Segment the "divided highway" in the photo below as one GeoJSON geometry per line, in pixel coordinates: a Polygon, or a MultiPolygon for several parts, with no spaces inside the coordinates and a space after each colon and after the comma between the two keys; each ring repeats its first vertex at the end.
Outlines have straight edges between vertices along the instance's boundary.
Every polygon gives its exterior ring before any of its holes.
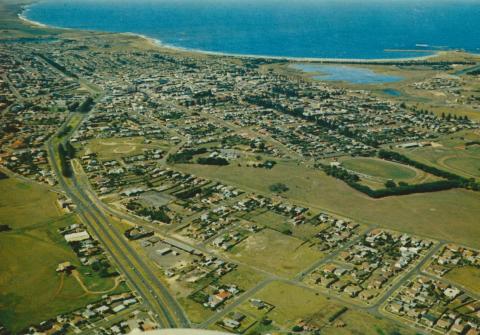
{"type": "MultiPolygon", "coordinates": [[[[154,317],[161,327],[168,328],[185,328],[190,326],[188,319],[182,309],[168,290],[128,242],[120,231],[110,221],[98,206],[87,195],[79,184],[74,171],[71,178],[64,177],[61,171],[58,158],[53,139],[48,142],[48,151],[52,168],[58,177],[59,185],[72,200],[77,207],[77,213],[97,237],[136,292],[142,297],[144,302],[154,313],[154,317]]],[[[68,117],[66,124],[72,119],[68,117]]]]}

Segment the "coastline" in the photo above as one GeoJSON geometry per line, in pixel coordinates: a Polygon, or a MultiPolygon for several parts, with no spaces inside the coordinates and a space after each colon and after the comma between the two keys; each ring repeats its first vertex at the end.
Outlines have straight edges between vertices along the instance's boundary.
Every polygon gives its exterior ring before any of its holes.
{"type": "Polygon", "coordinates": [[[303,62],[316,63],[363,64],[381,65],[385,63],[398,62],[424,61],[439,55],[441,51],[433,52],[431,54],[416,57],[384,58],[369,59],[367,58],[328,58],[306,57],[294,57],[266,55],[244,54],[221,52],[210,51],[192,48],[181,47],[163,43],[161,40],[138,33],[128,32],[113,32],[70,28],[53,26],[29,19],[26,13],[30,6],[34,5],[37,1],[33,0],[32,3],[22,6],[17,16],[24,23],[45,29],[53,29],[69,31],[88,32],[115,34],[136,37],[145,41],[151,46],[178,52],[194,53],[202,55],[222,57],[230,57],[244,59],[274,60],[297,63],[303,62]]]}
{"type": "Polygon", "coordinates": [[[354,63],[372,63],[391,62],[414,61],[420,61],[437,56],[438,52],[427,55],[415,57],[395,58],[362,59],[360,58],[327,58],[305,57],[278,56],[266,55],[243,54],[209,51],[192,48],[180,47],[162,43],[160,40],[135,33],[120,33],[123,34],[127,34],[132,35],[152,41],[159,47],[166,48],[179,51],[197,53],[207,55],[225,57],[230,57],[251,59],[274,60],[280,60],[294,62],[317,62],[354,63]]]}
{"type": "Polygon", "coordinates": [[[17,17],[24,23],[37,27],[45,29],[54,29],[71,31],[76,29],[62,27],[58,27],[45,24],[44,24],[40,22],[29,19],[26,15],[26,11],[28,11],[28,8],[31,4],[23,6],[22,6],[19,13],[17,13],[17,17]]]}
{"type": "Polygon", "coordinates": [[[34,21],[28,19],[24,16],[22,14],[18,14],[18,18],[23,22],[31,25],[40,27],[41,28],[52,28],[44,24],[34,21]]]}

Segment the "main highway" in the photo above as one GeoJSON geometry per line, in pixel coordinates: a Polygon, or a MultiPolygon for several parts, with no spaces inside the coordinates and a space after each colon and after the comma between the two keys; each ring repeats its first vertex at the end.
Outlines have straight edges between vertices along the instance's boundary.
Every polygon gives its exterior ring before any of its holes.
{"type": "MultiPolygon", "coordinates": [[[[47,147],[52,168],[58,178],[59,186],[77,207],[76,211],[83,222],[87,225],[100,241],[131,286],[143,300],[152,312],[154,317],[162,328],[183,328],[190,327],[190,323],[183,310],[165,286],[153,272],[149,266],[123,236],[122,232],[105,215],[98,205],[89,198],[79,184],[73,170],[70,178],[64,177],[61,171],[56,145],[55,136],[48,141],[47,147]]],[[[66,121],[59,131],[65,128],[72,119],[73,113],[66,121]]],[[[65,141],[76,129],[72,129],[64,138],[65,141]]],[[[78,122],[77,127],[82,123],[78,122]]]]}

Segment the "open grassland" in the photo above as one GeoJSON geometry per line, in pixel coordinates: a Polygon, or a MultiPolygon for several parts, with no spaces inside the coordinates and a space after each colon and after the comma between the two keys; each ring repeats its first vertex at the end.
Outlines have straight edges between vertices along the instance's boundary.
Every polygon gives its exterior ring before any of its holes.
{"type": "Polygon", "coordinates": [[[280,232],[284,231],[291,228],[291,224],[287,222],[287,218],[283,216],[272,211],[268,210],[261,209],[261,210],[254,211],[246,215],[242,215],[242,217],[250,221],[280,232]]]}
{"type": "MultiPolygon", "coordinates": [[[[313,225],[300,225],[294,226],[286,217],[276,213],[269,210],[261,209],[262,210],[250,212],[246,215],[242,215],[241,217],[246,219],[259,225],[264,226],[282,233],[290,231],[292,236],[305,240],[309,240],[312,236],[319,232],[319,228],[313,225]]],[[[306,215],[310,215],[312,211],[308,211],[306,215]]]]}
{"type": "Polygon", "coordinates": [[[278,232],[270,229],[264,229],[262,231],[250,236],[232,249],[232,257],[245,263],[276,274],[283,275],[292,276],[308,266],[323,255],[321,253],[311,248],[301,240],[278,232]]]}
{"type": "Polygon", "coordinates": [[[0,199],[0,222],[16,228],[21,228],[31,226],[33,221],[42,222],[57,218],[61,213],[54,203],[56,195],[45,187],[20,181],[11,177],[10,179],[0,181],[1,188],[0,199]]]}
{"type": "Polygon", "coordinates": [[[395,323],[384,318],[379,317],[354,309],[350,309],[340,317],[338,319],[344,322],[346,326],[342,328],[339,328],[332,325],[322,329],[322,334],[331,335],[349,335],[353,334],[372,335],[409,335],[418,334],[417,332],[402,325],[395,323]]]}
{"type": "Polygon", "coordinates": [[[461,173],[479,178],[480,176],[480,157],[445,157],[441,162],[447,167],[455,171],[459,171],[461,173]]]}
{"type": "Polygon", "coordinates": [[[199,324],[204,321],[215,312],[207,308],[187,297],[176,297],[176,299],[185,311],[191,323],[195,324],[199,324]]]}
{"type": "Polygon", "coordinates": [[[480,268],[476,267],[468,266],[464,266],[462,267],[458,267],[453,269],[447,273],[444,277],[449,280],[458,284],[473,292],[480,292],[480,268]]]}
{"type": "Polygon", "coordinates": [[[374,224],[383,227],[443,240],[447,240],[475,247],[480,247],[480,226],[477,221],[480,216],[480,193],[461,189],[429,193],[373,199],[351,188],[343,182],[331,177],[326,176],[323,172],[288,161],[280,161],[272,170],[243,168],[233,164],[223,167],[192,164],[177,165],[174,167],[186,172],[236,185],[246,191],[267,194],[271,194],[268,186],[280,182],[285,183],[290,189],[283,195],[288,199],[300,205],[306,206],[313,210],[325,210],[355,219],[358,223],[374,224]]]}
{"type": "Polygon", "coordinates": [[[313,291],[308,289],[281,282],[272,282],[258,293],[255,297],[264,301],[274,306],[273,310],[268,313],[268,317],[277,325],[282,328],[290,330],[299,320],[304,320],[312,324],[316,324],[321,330],[321,334],[370,334],[374,335],[383,334],[393,334],[395,331],[402,334],[415,334],[405,327],[400,327],[385,319],[375,317],[363,312],[353,309],[349,309],[336,319],[345,322],[345,327],[341,328],[334,327],[329,320],[334,314],[342,309],[343,305],[313,291]]]}
{"type": "Polygon", "coordinates": [[[305,288],[281,282],[272,282],[256,294],[255,298],[260,299],[274,306],[274,308],[267,316],[280,326],[290,329],[299,319],[303,319],[309,316],[314,317],[319,324],[327,321],[329,317],[342,308],[342,305],[336,303],[325,297],[305,288]]]}
{"type": "Polygon", "coordinates": [[[253,270],[246,267],[247,266],[239,265],[235,270],[230,272],[225,275],[220,279],[219,283],[227,285],[232,284],[237,285],[240,289],[244,290],[248,290],[257,285],[261,280],[265,279],[265,275],[253,270]]]}
{"type": "MultiPolygon", "coordinates": [[[[57,231],[60,228],[77,222],[75,215],[61,215],[54,204],[55,196],[43,187],[34,184],[26,183],[11,178],[0,182],[0,223],[9,225],[13,230],[0,233],[0,303],[0,322],[13,332],[17,332],[31,324],[35,324],[64,312],[80,308],[91,302],[99,300],[102,294],[87,294],[72,275],[56,274],[55,269],[59,263],[68,261],[77,266],[80,278],[90,291],[109,290],[115,286],[113,279],[103,279],[94,274],[89,277],[84,274],[89,270],[80,266],[78,258],[57,231]]],[[[123,283],[116,291],[126,290],[123,283]]]]}

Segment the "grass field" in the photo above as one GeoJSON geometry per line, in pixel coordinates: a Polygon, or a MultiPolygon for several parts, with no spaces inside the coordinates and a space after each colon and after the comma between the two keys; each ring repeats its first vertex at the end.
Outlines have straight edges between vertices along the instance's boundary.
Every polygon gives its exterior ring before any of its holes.
{"type": "Polygon", "coordinates": [[[321,295],[317,295],[314,292],[304,288],[280,282],[272,282],[256,294],[255,298],[263,300],[274,306],[274,309],[269,313],[269,317],[276,323],[286,328],[290,329],[299,319],[303,319],[315,316],[315,320],[320,323],[328,320],[328,317],[332,315],[343,306],[334,302],[321,295]]]}
{"type": "Polygon", "coordinates": [[[292,232],[292,236],[305,240],[309,240],[313,235],[319,231],[318,227],[312,226],[314,225],[304,224],[295,226],[290,222],[288,222],[286,217],[271,211],[262,209],[261,210],[252,212],[245,216],[250,221],[277,231],[280,232],[284,232],[288,230],[292,232]]]}
{"type": "Polygon", "coordinates": [[[90,140],[80,154],[81,155],[93,152],[98,153],[98,158],[104,160],[117,159],[121,157],[142,154],[144,149],[160,149],[166,151],[170,148],[167,142],[159,140],[154,140],[150,143],[144,143],[144,137],[133,137],[131,138],[120,138],[94,139],[90,140]]]}
{"type": "Polygon", "coordinates": [[[450,241],[471,246],[476,248],[480,247],[480,226],[477,221],[480,216],[480,193],[459,189],[447,191],[374,199],[354,190],[343,182],[332,177],[326,176],[323,172],[287,161],[280,161],[272,170],[243,168],[233,165],[223,167],[192,164],[176,165],[175,168],[200,176],[229,183],[247,191],[266,194],[270,194],[269,185],[279,182],[285,183],[290,189],[283,196],[299,205],[303,205],[313,210],[325,210],[355,219],[359,223],[375,224],[379,226],[450,241]]]}
{"type": "Polygon", "coordinates": [[[455,171],[458,171],[467,175],[474,177],[480,177],[480,157],[449,157],[443,160],[444,165],[455,171]]]}
{"type": "Polygon", "coordinates": [[[315,250],[308,247],[302,240],[282,234],[276,231],[269,229],[264,229],[262,231],[250,236],[232,249],[232,257],[245,263],[273,273],[281,275],[292,276],[309,265],[322,256],[322,254],[315,250]]]}
{"type": "Polygon", "coordinates": [[[416,177],[418,173],[416,169],[403,165],[374,158],[350,158],[348,159],[342,160],[342,165],[346,168],[353,171],[375,177],[386,179],[390,179],[402,181],[409,181],[416,177]]]}
{"type": "Polygon", "coordinates": [[[265,275],[253,270],[247,268],[247,267],[240,265],[235,270],[230,272],[225,275],[220,279],[219,283],[227,285],[228,284],[234,284],[243,290],[248,290],[255,286],[262,280],[265,278],[265,275]]]}
{"type": "Polygon", "coordinates": [[[372,335],[408,335],[419,334],[406,326],[401,326],[386,319],[353,309],[350,309],[338,319],[344,322],[346,326],[342,328],[338,328],[333,326],[326,327],[322,330],[322,334],[331,335],[349,335],[353,334],[372,335]]]}
{"type": "Polygon", "coordinates": [[[394,331],[398,331],[402,334],[415,334],[405,327],[399,328],[394,324],[385,319],[375,317],[363,312],[353,309],[349,309],[338,318],[346,323],[345,328],[337,328],[327,323],[329,318],[343,307],[343,305],[332,300],[311,290],[304,288],[281,282],[272,282],[256,294],[255,298],[263,300],[270,304],[274,305],[274,309],[268,313],[268,317],[276,324],[285,329],[291,330],[292,326],[300,320],[308,320],[321,326],[321,334],[370,334],[374,335],[385,334],[390,334],[394,331]]]}
{"type": "Polygon", "coordinates": [[[385,188],[385,181],[392,180],[397,183],[404,182],[411,184],[418,184],[440,180],[441,178],[427,173],[418,169],[405,165],[380,159],[374,158],[356,157],[358,158],[348,158],[340,159],[343,167],[360,175],[360,183],[365,185],[373,189],[381,189],[385,188]]]}
{"type": "MultiPolygon", "coordinates": [[[[65,261],[69,261],[78,267],[82,281],[92,290],[108,290],[114,286],[113,279],[101,279],[95,275],[89,277],[82,275],[87,271],[80,266],[78,258],[57,231],[58,228],[77,222],[75,215],[61,215],[54,204],[55,196],[44,188],[35,184],[28,184],[12,178],[0,181],[0,222],[11,227],[12,231],[0,233],[0,302],[0,322],[13,332],[17,332],[31,324],[35,324],[64,312],[75,310],[101,298],[101,294],[86,294],[77,281],[71,276],[57,274],[55,270],[58,264],[65,261]]],[[[120,291],[126,289],[123,284],[116,290],[120,291]]]]}
{"type": "Polygon", "coordinates": [[[32,218],[41,222],[56,218],[61,214],[54,203],[56,195],[45,187],[40,186],[20,181],[11,177],[10,179],[0,181],[1,188],[0,199],[0,222],[11,225],[17,229],[32,225],[32,218]]]}
{"type": "Polygon", "coordinates": [[[212,315],[214,312],[189,298],[185,297],[177,297],[176,299],[188,315],[190,322],[199,324],[212,315]]]}
{"type": "Polygon", "coordinates": [[[453,282],[457,283],[461,285],[467,289],[473,292],[480,292],[480,268],[469,266],[462,267],[458,267],[453,269],[447,273],[444,277],[449,280],[453,282]]]}
{"type": "Polygon", "coordinates": [[[272,211],[260,209],[262,210],[254,211],[248,214],[245,218],[252,222],[262,225],[281,232],[287,229],[291,229],[293,225],[287,222],[287,218],[283,216],[272,211]]]}

